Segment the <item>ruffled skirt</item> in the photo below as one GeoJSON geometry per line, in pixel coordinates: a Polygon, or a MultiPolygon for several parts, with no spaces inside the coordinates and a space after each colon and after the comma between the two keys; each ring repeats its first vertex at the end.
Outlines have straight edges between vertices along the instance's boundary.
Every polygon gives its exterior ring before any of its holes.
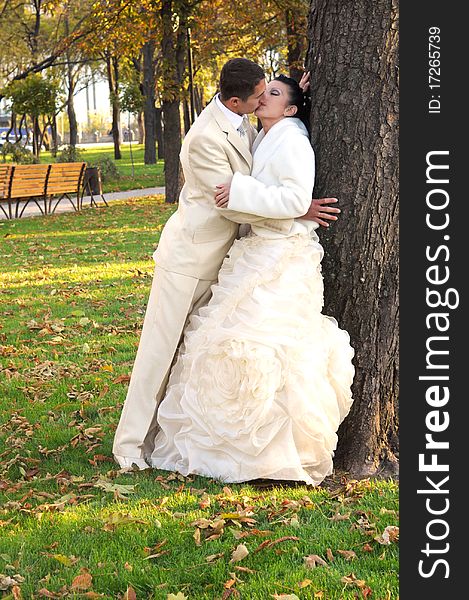
{"type": "Polygon", "coordinates": [[[339,425],[348,413],[352,403],[351,386],[354,374],[352,359],[354,354],[348,333],[339,328],[335,319],[322,315],[323,285],[320,262],[324,252],[318,242],[302,235],[279,239],[267,239],[251,234],[235,242],[223,264],[209,304],[192,316],[170,378],[166,394],[158,409],[158,432],[150,463],[156,468],[211,477],[224,482],[241,482],[259,478],[302,481],[316,485],[332,472],[339,425]]]}

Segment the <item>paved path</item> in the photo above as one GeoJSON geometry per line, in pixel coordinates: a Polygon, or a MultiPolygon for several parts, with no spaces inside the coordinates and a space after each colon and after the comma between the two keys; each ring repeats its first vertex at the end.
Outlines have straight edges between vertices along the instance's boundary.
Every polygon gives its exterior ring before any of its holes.
{"type": "MultiPolygon", "coordinates": [[[[125,191],[119,192],[105,193],[104,196],[107,202],[113,200],[147,196],[150,195],[165,194],[165,187],[155,187],[153,188],[149,188],[125,191]]],[[[32,200],[26,208],[21,218],[37,216],[43,215],[37,205],[32,200]]],[[[67,199],[63,199],[58,205],[54,214],[71,211],[74,211],[72,204],[67,199]]],[[[84,196],[83,201],[83,207],[88,207],[90,204],[91,196],[84,196]]],[[[95,196],[94,199],[99,204],[104,204],[100,196],[95,196]]],[[[0,208],[0,220],[5,220],[6,216],[0,208]]],[[[24,202],[20,203],[19,213],[21,212],[24,202]]],[[[8,213],[7,204],[3,202],[3,205],[8,213]]],[[[43,202],[39,201],[41,205],[41,207],[43,202]]],[[[53,202],[51,206],[55,206],[53,202]]]]}

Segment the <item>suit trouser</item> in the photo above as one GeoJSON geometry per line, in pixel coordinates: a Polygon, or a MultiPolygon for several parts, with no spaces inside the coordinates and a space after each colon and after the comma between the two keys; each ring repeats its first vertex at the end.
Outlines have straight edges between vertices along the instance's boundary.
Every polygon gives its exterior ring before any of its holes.
{"type": "Polygon", "coordinates": [[[183,331],[192,312],[208,303],[211,293],[210,286],[215,282],[169,272],[156,266],[151,290],[144,319],[142,331],[126,398],[114,439],[113,454],[133,458],[144,458],[152,453],[156,433],[158,429],[156,418],[157,407],[164,394],[173,361],[182,338],[183,331]]]}

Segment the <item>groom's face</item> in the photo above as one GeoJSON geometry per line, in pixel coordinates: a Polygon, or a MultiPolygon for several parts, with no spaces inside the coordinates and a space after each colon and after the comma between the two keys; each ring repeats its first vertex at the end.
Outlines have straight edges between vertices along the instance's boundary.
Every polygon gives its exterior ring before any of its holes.
{"type": "Polygon", "coordinates": [[[253,94],[252,94],[244,101],[239,98],[237,98],[236,112],[241,115],[253,113],[258,107],[261,99],[263,95],[266,88],[266,83],[264,79],[255,86],[253,94]]]}

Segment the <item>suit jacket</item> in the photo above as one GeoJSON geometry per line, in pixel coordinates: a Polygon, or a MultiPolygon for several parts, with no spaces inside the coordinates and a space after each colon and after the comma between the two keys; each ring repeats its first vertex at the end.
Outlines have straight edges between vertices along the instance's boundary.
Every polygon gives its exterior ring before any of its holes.
{"type": "MultiPolygon", "coordinates": [[[[213,100],[197,118],[183,141],[180,157],[184,174],[185,183],[180,195],[178,209],[170,218],[164,228],[154,258],[157,264],[165,270],[202,279],[216,280],[222,262],[238,233],[238,225],[242,223],[262,223],[263,227],[271,231],[288,232],[294,223],[292,218],[274,219],[266,218],[262,215],[254,215],[216,207],[214,199],[215,185],[230,181],[235,171],[248,175],[251,173],[252,158],[249,147],[213,100]]],[[[256,133],[252,128],[247,134],[251,143],[256,133]]]]}

